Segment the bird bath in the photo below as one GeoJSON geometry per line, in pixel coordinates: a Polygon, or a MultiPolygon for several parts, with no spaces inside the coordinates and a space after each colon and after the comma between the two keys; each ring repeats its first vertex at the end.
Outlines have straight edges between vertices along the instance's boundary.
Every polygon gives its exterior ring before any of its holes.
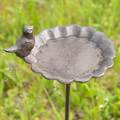
{"type": "Polygon", "coordinates": [[[65,120],[69,120],[69,104],[70,86],[71,82],[87,82],[92,77],[98,77],[102,76],[107,68],[112,67],[113,63],[113,59],[115,56],[115,52],[113,44],[111,40],[109,40],[103,32],[96,31],[93,27],[81,27],[78,25],[69,25],[71,26],[66,26],[58,27],[50,29],[47,29],[43,31],[36,36],[33,35],[33,27],[31,26],[27,26],[24,28],[22,37],[18,41],[15,46],[11,47],[12,48],[5,49],[5,51],[10,52],[14,52],[19,56],[23,58],[26,62],[30,64],[33,71],[41,74],[49,80],[57,80],[62,83],[66,84],[66,99],[65,116],[65,120]]]}

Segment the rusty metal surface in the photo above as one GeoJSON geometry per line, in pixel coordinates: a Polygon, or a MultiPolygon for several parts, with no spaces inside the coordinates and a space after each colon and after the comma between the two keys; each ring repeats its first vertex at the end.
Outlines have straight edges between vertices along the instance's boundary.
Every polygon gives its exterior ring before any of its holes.
{"type": "Polygon", "coordinates": [[[41,74],[47,78],[50,79],[58,80],[60,82],[65,83],[69,83],[73,81],[85,82],[89,80],[92,77],[98,77],[104,74],[105,70],[113,65],[113,59],[115,56],[115,52],[113,44],[105,35],[104,33],[96,31],[94,28],[88,27],[81,27],[77,25],[70,25],[72,26],[62,27],[57,27],[52,29],[46,30],[45,30],[35,37],[35,45],[31,52],[28,56],[25,57],[25,61],[31,64],[32,68],[33,71],[41,74]]]}

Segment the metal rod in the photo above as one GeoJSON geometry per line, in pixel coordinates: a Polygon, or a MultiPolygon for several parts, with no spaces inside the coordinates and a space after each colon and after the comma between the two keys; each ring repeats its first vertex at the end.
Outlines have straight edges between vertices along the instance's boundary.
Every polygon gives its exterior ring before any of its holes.
{"type": "Polygon", "coordinates": [[[66,97],[65,110],[65,120],[69,120],[69,107],[70,95],[70,84],[66,84],[66,97]]]}

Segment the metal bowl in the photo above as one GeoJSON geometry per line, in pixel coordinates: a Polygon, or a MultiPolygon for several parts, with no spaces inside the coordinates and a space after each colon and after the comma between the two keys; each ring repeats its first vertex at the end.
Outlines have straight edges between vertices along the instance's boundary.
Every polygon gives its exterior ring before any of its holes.
{"type": "Polygon", "coordinates": [[[115,57],[115,53],[114,46],[111,40],[109,40],[103,32],[96,31],[94,28],[90,27],[81,27],[77,25],[69,25],[71,26],[62,27],[58,27],[51,29],[47,29],[45,30],[35,37],[35,43],[34,47],[30,53],[29,55],[24,58],[26,62],[31,64],[32,68],[33,71],[42,74],[42,75],[50,80],[58,80],[58,81],[63,83],[67,83],[67,84],[73,81],[84,82],[88,81],[91,77],[99,77],[103,75],[106,69],[112,66],[113,64],[113,58],[115,57]]]}

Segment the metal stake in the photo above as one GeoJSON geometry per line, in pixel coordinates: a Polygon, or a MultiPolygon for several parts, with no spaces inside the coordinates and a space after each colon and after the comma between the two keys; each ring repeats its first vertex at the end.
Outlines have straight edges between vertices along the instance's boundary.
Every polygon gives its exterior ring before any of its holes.
{"type": "Polygon", "coordinates": [[[65,120],[69,120],[69,106],[70,94],[70,84],[66,84],[66,97],[65,110],[65,120]]]}

